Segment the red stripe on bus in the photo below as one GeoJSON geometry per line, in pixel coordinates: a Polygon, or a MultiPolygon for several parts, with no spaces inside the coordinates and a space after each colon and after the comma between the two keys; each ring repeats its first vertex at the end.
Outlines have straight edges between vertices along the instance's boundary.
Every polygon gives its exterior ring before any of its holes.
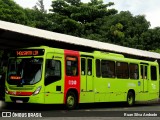
{"type": "Polygon", "coordinates": [[[26,92],[14,91],[8,91],[8,94],[18,96],[30,96],[34,93],[32,92],[26,92]]]}
{"type": "MultiPolygon", "coordinates": [[[[80,91],[80,53],[78,51],[68,50],[64,50],[64,55],[65,59],[64,64],[65,65],[64,68],[65,68],[64,71],[65,75],[64,86],[64,102],[65,104],[66,96],[66,95],[69,89],[73,89],[77,90],[78,94],[78,99],[79,97],[80,91]],[[67,76],[66,73],[66,57],[77,57],[78,59],[78,75],[76,76],[67,76]]],[[[79,98],[78,100],[79,103],[79,98]]]]}

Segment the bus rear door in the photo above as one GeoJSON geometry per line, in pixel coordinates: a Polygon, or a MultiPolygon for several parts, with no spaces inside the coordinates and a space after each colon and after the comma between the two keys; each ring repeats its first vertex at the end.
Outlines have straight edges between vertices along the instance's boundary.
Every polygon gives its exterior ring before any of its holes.
{"type": "Polygon", "coordinates": [[[149,80],[148,71],[148,65],[146,64],[141,64],[141,79],[140,77],[141,81],[141,91],[143,94],[142,99],[145,100],[147,99],[148,91],[148,84],[149,80]]]}
{"type": "Polygon", "coordinates": [[[93,85],[93,67],[94,69],[93,64],[94,66],[93,62],[93,58],[91,57],[81,57],[81,92],[80,101],[81,103],[92,102],[94,101],[93,85]]]}

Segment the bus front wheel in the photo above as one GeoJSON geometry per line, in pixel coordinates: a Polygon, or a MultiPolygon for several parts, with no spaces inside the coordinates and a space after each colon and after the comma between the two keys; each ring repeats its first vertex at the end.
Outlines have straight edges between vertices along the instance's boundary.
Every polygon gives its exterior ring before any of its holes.
{"type": "Polygon", "coordinates": [[[77,104],[77,98],[74,92],[70,91],[67,93],[66,102],[66,108],[70,110],[75,109],[77,104]]]}
{"type": "Polygon", "coordinates": [[[133,92],[131,91],[129,91],[127,95],[127,105],[129,106],[133,106],[135,102],[135,96],[133,92]]]}

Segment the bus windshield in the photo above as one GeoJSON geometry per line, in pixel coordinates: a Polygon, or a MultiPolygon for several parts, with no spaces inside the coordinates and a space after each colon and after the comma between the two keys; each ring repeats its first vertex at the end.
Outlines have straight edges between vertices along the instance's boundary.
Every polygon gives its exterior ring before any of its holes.
{"type": "Polygon", "coordinates": [[[32,85],[40,81],[41,80],[42,72],[42,67],[43,59],[41,58],[12,58],[14,59],[10,59],[9,62],[7,78],[7,82],[12,85],[32,85]]]}

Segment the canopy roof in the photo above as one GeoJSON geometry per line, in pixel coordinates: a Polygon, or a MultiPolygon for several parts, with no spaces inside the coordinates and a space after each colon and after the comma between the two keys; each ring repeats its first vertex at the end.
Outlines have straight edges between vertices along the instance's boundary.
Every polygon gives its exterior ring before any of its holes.
{"type": "Polygon", "coordinates": [[[119,53],[126,54],[143,57],[158,59],[160,59],[160,54],[158,53],[151,52],[137,49],[125,47],[108,43],[105,43],[87,39],[81,38],[63,34],[58,33],[44,30],[39,29],[26,26],[9,22],[1,21],[0,19],[0,47],[3,48],[4,46],[4,45],[12,46],[12,44],[19,45],[24,45],[25,43],[32,46],[35,41],[40,44],[44,43],[44,41],[41,41],[41,39],[48,41],[66,43],[74,45],[83,46],[90,48],[97,49],[95,50],[109,51],[119,53]],[[36,38],[42,38],[39,40],[36,38]]]}

